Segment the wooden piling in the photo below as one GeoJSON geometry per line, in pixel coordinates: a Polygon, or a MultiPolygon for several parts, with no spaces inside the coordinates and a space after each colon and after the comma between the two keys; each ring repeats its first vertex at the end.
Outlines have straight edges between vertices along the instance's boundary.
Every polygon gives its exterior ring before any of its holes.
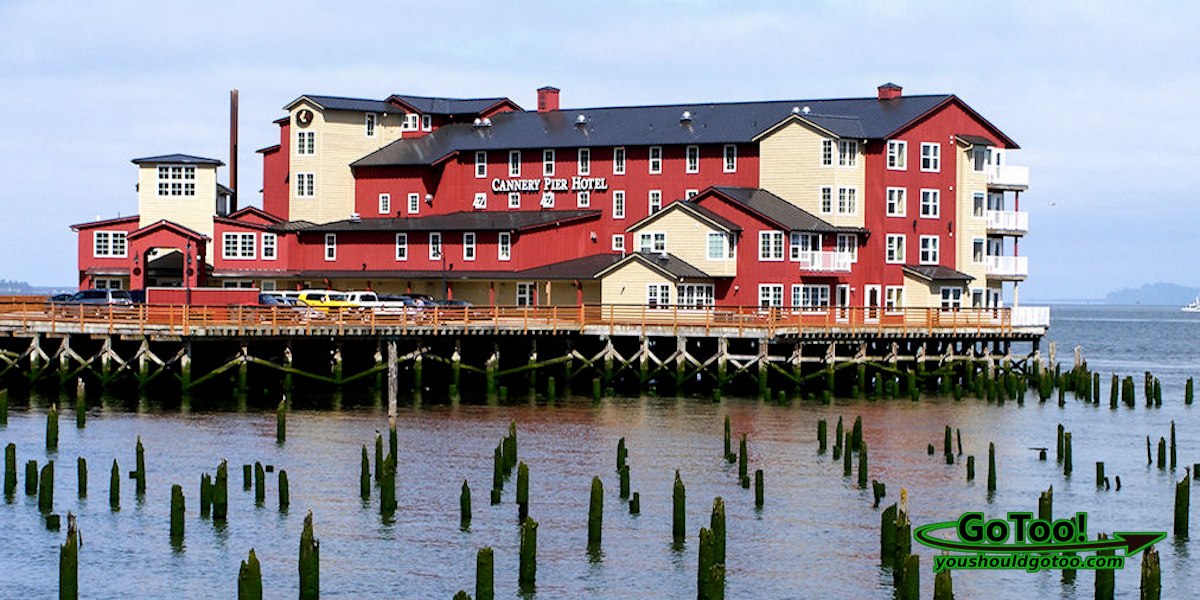
{"type": "Polygon", "coordinates": [[[988,494],[995,492],[996,488],[996,475],[995,452],[994,443],[989,442],[988,476],[988,494]]]}
{"type": "Polygon", "coordinates": [[[83,429],[86,425],[86,397],[82,395],[76,397],[75,406],[76,425],[78,429],[83,429]]]}
{"type": "Polygon", "coordinates": [[[1151,544],[1142,554],[1139,600],[1161,600],[1161,574],[1159,554],[1155,547],[1151,544]]]}
{"type": "Polygon", "coordinates": [[[319,572],[319,552],[320,542],[314,537],[312,512],[308,511],[303,523],[303,528],[300,541],[298,566],[299,576],[299,600],[319,600],[320,593],[319,572]]]}
{"type": "MultiPolygon", "coordinates": [[[[859,455],[858,482],[859,488],[866,488],[868,480],[868,455],[866,442],[864,440],[860,442],[859,455]]],[[[948,458],[952,456],[948,454],[948,458]]]]}
{"type": "Polygon", "coordinates": [[[16,447],[15,443],[8,443],[5,449],[5,468],[4,491],[5,496],[9,497],[13,495],[17,485],[16,462],[16,447]]]}
{"type": "Polygon", "coordinates": [[[86,459],[82,457],[77,457],[77,482],[78,498],[87,498],[88,479],[87,464],[86,459]]]}
{"type": "Polygon", "coordinates": [[[33,496],[38,494],[38,474],[39,472],[36,460],[29,460],[25,466],[25,482],[24,487],[26,496],[33,496]]]}
{"type": "Polygon", "coordinates": [[[676,542],[681,542],[686,536],[686,491],[680,476],[679,470],[676,469],[673,490],[673,527],[672,525],[673,536],[676,542]]]}
{"type": "Polygon", "coordinates": [[[1147,464],[1148,466],[1153,464],[1151,445],[1150,437],[1148,434],[1146,437],[1146,448],[1147,464]]]}
{"type": "Polygon", "coordinates": [[[120,475],[117,461],[114,459],[111,471],[109,495],[110,497],[110,508],[113,510],[119,510],[120,504],[120,475]]]}
{"type": "Polygon", "coordinates": [[[47,450],[53,451],[57,449],[58,443],[58,414],[56,405],[52,404],[47,414],[46,431],[46,446],[47,450]]]}
{"type": "Polygon", "coordinates": [[[360,488],[360,498],[365,499],[370,498],[371,480],[370,466],[367,449],[364,443],[361,450],[360,488]]]}
{"type": "Polygon", "coordinates": [[[228,509],[228,488],[227,461],[223,460],[217,468],[215,480],[212,489],[212,517],[213,521],[223,521],[227,519],[228,509]]]}
{"type": "MultiPolygon", "coordinates": [[[[627,451],[625,439],[626,438],[622,437],[618,440],[616,455],[616,471],[619,473],[624,465],[625,466],[627,458],[627,451]]],[[[726,439],[726,443],[728,446],[728,439],[726,439]]]]}
{"type": "Polygon", "coordinates": [[[844,431],[841,416],[839,416],[835,431],[834,445],[835,444],[833,459],[835,460],[839,459],[842,449],[844,431]]]}
{"type": "Polygon", "coordinates": [[[1123,403],[1130,407],[1134,407],[1136,402],[1135,395],[1135,389],[1133,379],[1131,376],[1127,376],[1122,382],[1122,399],[1123,403]]]}
{"type": "Polygon", "coordinates": [[[710,530],[712,534],[713,548],[712,556],[714,564],[719,564],[724,565],[726,561],[726,523],[725,510],[723,498],[719,497],[714,498],[712,510],[710,518],[710,530]]]}
{"type": "Polygon", "coordinates": [[[873,497],[873,508],[878,508],[881,499],[886,496],[886,485],[876,480],[871,481],[873,497]]]}
{"type": "Polygon", "coordinates": [[[966,468],[966,475],[967,481],[973,481],[975,477],[975,457],[972,455],[968,455],[967,459],[966,468]]]}
{"type": "Polygon", "coordinates": [[[1064,435],[1065,431],[1064,427],[1061,423],[1057,425],[1056,452],[1056,462],[1062,463],[1064,454],[1064,435]]]}
{"type": "Polygon", "coordinates": [[[395,513],[397,505],[395,491],[395,461],[394,457],[389,455],[384,461],[383,470],[383,475],[379,483],[380,489],[380,512],[385,518],[395,513]]]}
{"type": "Polygon", "coordinates": [[[244,464],[242,468],[243,478],[243,490],[247,491],[251,489],[253,480],[253,472],[252,465],[248,464],[244,464]]]}
{"type": "Polygon", "coordinates": [[[38,501],[39,509],[44,515],[53,512],[54,478],[54,461],[50,460],[47,464],[42,467],[40,477],[38,481],[38,501]]]}
{"type": "Polygon", "coordinates": [[[261,462],[256,461],[254,465],[254,477],[255,499],[256,505],[262,506],[265,501],[265,472],[261,462]]]}
{"type": "Polygon", "coordinates": [[[238,600],[262,600],[263,594],[260,564],[252,547],[249,552],[247,560],[241,562],[238,577],[238,600]]]}
{"type": "Polygon", "coordinates": [[[851,444],[851,435],[850,431],[846,431],[846,439],[843,448],[843,477],[850,477],[852,474],[852,457],[850,448],[851,444]]]}
{"type": "Polygon", "coordinates": [[[636,515],[640,513],[640,492],[634,492],[629,502],[629,513],[632,515],[636,515]]]}
{"type": "Polygon", "coordinates": [[[6,389],[0,389],[0,425],[7,425],[8,409],[8,398],[6,389]]]}
{"type": "MultiPolygon", "coordinates": [[[[1095,579],[1094,598],[1097,600],[1114,600],[1115,571],[1108,569],[1100,569],[1095,571],[1095,579]]],[[[1111,556],[1115,555],[1115,549],[1103,549],[1096,552],[1096,556],[1111,556]]],[[[1109,538],[1107,534],[1100,532],[1097,536],[1097,541],[1107,541],[1109,538]]]]}
{"type": "Polygon", "coordinates": [[[136,474],[137,472],[135,492],[139,496],[145,495],[146,487],[146,474],[144,452],[144,448],[138,435],[136,446],[136,474]]]}
{"type": "Polygon", "coordinates": [[[1064,476],[1070,476],[1073,470],[1072,436],[1071,432],[1066,432],[1064,435],[1064,457],[1063,464],[1064,476]]]}
{"type": "Polygon", "coordinates": [[[748,470],[748,456],[746,435],[744,432],[741,437],[739,445],[738,468],[738,472],[739,480],[744,488],[749,487],[748,470]]]}
{"type": "MultiPolygon", "coordinates": [[[[708,528],[702,527],[699,532],[697,578],[697,600],[713,600],[719,596],[717,590],[718,582],[713,580],[718,566],[713,557],[714,545],[712,532],[708,528]]],[[[723,589],[723,581],[719,583],[723,589]]]]}
{"type": "Polygon", "coordinates": [[[211,516],[212,507],[213,485],[209,474],[205,473],[201,475],[199,496],[200,502],[200,516],[204,518],[211,516]]]}
{"type": "Polygon", "coordinates": [[[1111,375],[1110,394],[1110,409],[1116,409],[1118,406],[1119,378],[1115,373],[1111,375]]]}
{"type": "Polygon", "coordinates": [[[944,429],[943,452],[945,456],[953,456],[952,447],[952,431],[949,425],[945,425],[944,429]]]}
{"type": "Polygon", "coordinates": [[[475,595],[476,600],[494,600],[494,555],[491,547],[485,547],[477,550],[476,572],[475,595]]]}
{"type": "Polygon", "coordinates": [[[1052,521],[1053,508],[1053,486],[1051,486],[1044,492],[1040,493],[1038,501],[1038,519],[1048,521],[1052,521]]]}
{"type": "Polygon", "coordinates": [[[1185,393],[1184,397],[1185,405],[1192,405],[1194,396],[1193,378],[1189,377],[1186,382],[1185,387],[1185,393]]]}
{"type": "Polygon", "coordinates": [[[602,536],[603,504],[603,486],[599,477],[593,477],[591,485],[588,520],[588,543],[589,547],[595,547],[600,545],[602,536]]]}
{"type": "Polygon", "coordinates": [[[494,450],[493,463],[493,484],[492,489],[497,491],[502,490],[503,486],[504,469],[503,442],[500,442],[494,450]]]}
{"type": "Polygon", "coordinates": [[[896,545],[896,532],[897,504],[893,503],[885,508],[881,514],[880,543],[880,556],[881,564],[886,567],[894,564],[896,545]]]}
{"type": "Polygon", "coordinates": [[[594,402],[600,402],[602,395],[602,384],[601,379],[597,377],[592,379],[592,397],[594,402]]]}
{"type": "Polygon", "coordinates": [[[376,483],[380,482],[383,476],[384,465],[383,444],[382,435],[377,432],[375,443],[374,460],[375,458],[375,479],[376,483]]]}
{"type": "Polygon", "coordinates": [[[1095,462],[1096,478],[1096,486],[1100,487],[1104,486],[1105,478],[1105,467],[1104,462],[1100,461],[1095,462]]]}
{"type": "Polygon", "coordinates": [[[537,532],[538,523],[531,518],[527,518],[522,522],[521,527],[519,549],[519,567],[518,582],[521,587],[526,587],[534,585],[536,581],[537,564],[536,560],[537,532]]]}
{"type": "Polygon", "coordinates": [[[278,495],[279,511],[286,511],[290,504],[290,493],[288,476],[286,470],[280,469],[278,473],[278,495]]]}
{"type": "Polygon", "coordinates": [[[184,498],[181,485],[177,484],[172,485],[170,505],[170,538],[174,541],[182,540],[184,533],[184,510],[185,512],[184,498]]]}
{"type": "Polygon", "coordinates": [[[934,600],[954,600],[953,587],[951,571],[947,569],[939,572],[935,574],[934,585],[934,600]]]}
{"type": "Polygon", "coordinates": [[[851,443],[850,447],[853,452],[858,452],[863,441],[863,429],[861,416],[856,416],[855,421],[852,428],[851,443]]]}
{"type": "Polygon", "coordinates": [[[963,452],[962,447],[962,442],[961,429],[957,429],[955,430],[957,441],[957,455],[961,456],[963,452]]]}
{"type": "Polygon", "coordinates": [[[523,461],[518,464],[516,498],[519,513],[518,517],[519,521],[523,521],[528,515],[529,497],[529,473],[528,466],[523,461]]]}
{"type": "MultiPolygon", "coordinates": [[[[818,454],[824,454],[827,446],[827,421],[824,419],[820,419],[818,423],[817,437],[818,443],[818,454]]],[[[726,450],[728,454],[728,431],[727,429],[726,438],[726,450]]]]}
{"type": "MultiPolygon", "coordinates": [[[[763,469],[756,469],[754,482],[755,502],[755,507],[758,509],[762,509],[764,502],[764,494],[763,469]]],[[[860,469],[860,481],[863,476],[860,469]]]]}
{"type": "Polygon", "coordinates": [[[78,533],[75,515],[69,511],[67,516],[68,526],[65,543],[60,547],[59,566],[59,600],[78,600],[78,550],[79,546],[78,533]]]}
{"type": "Polygon", "coordinates": [[[1160,437],[1157,447],[1157,467],[1161,470],[1166,468],[1166,442],[1164,438],[1160,437]]]}
{"type": "Polygon", "coordinates": [[[624,499],[629,498],[630,490],[630,467],[627,465],[623,465],[619,474],[619,498],[624,499]]]}
{"type": "Polygon", "coordinates": [[[286,398],[278,403],[276,414],[276,440],[278,444],[283,444],[286,439],[286,398]]]}
{"type": "Polygon", "coordinates": [[[1177,462],[1175,423],[1173,419],[1170,423],[1169,459],[1169,467],[1172,471],[1175,470],[1177,462]]]}
{"type": "Polygon", "coordinates": [[[1174,510],[1173,532],[1177,537],[1184,538],[1188,537],[1189,523],[1190,498],[1191,474],[1185,476],[1183,480],[1176,484],[1174,510]]]}

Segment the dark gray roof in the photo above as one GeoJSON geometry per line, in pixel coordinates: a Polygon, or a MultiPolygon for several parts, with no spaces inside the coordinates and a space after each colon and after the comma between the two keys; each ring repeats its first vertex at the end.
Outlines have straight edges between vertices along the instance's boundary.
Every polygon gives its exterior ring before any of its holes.
{"type": "Polygon", "coordinates": [[[904,265],[902,270],[916,277],[930,281],[944,281],[948,280],[957,281],[970,281],[976,278],[951,268],[939,265],[904,265]]]}
{"type": "Polygon", "coordinates": [[[731,231],[739,232],[742,231],[741,226],[726,218],[694,202],[690,201],[686,203],[690,209],[694,210],[700,214],[731,231]]]}
{"type": "MultiPolygon", "coordinates": [[[[713,187],[713,191],[736,202],[751,211],[789,231],[824,232],[834,232],[847,231],[849,228],[837,227],[809,213],[766,190],[759,188],[713,187]]],[[[704,200],[712,195],[703,193],[692,202],[704,200]]]]}
{"type": "Polygon", "coordinates": [[[470,115],[479,114],[496,105],[507,101],[512,102],[505,98],[499,97],[493,98],[459,99],[415,96],[395,94],[391,97],[411,106],[423,114],[452,115],[470,115]]]}
{"type": "Polygon", "coordinates": [[[656,221],[672,211],[681,210],[692,213],[703,220],[708,220],[720,227],[733,232],[739,232],[743,229],[737,224],[706,208],[692,201],[678,201],[670,203],[662,209],[629,226],[626,231],[632,232],[640,229],[656,221]]]}
{"type": "Polygon", "coordinates": [[[478,270],[458,268],[444,272],[440,270],[322,270],[300,271],[299,276],[308,278],[394,279],[445,279],[452,280],[486,279],[530,280],[545,279],[559,280],[570,279],[592,279],[599,272],[623,258],[621,254],[598,254],[516,271],[478,270]]]}
{"type": "Polygon", "coordinates": [[[606,253],[578,258],[524,270],[520,272],[521,277],[537,279],[589,279],[594,278],[596,274],[615,263],[623,258],[622,254],[606,253]]]}
{"type": "Polygon", "coordinates": [[[343,110],[363,112],[392,113],[407,113],[408,111],[401,107],[382,100],[359,99],[334,96],[312,95],[306,94],[287,104],[284,108],[289,109],[302,99],[307,99],[324,109],[335,110],[343,110]]]}
{"type": "Polygon", "coordinates": [[[542,211],[465,211],[438,215],[391,218],[367,218],[356,221],[344,220],[304,227],[296,230],[307,232],[408,231],[518,231],[600,216],[601,210],[546,210],[542,211]]]}
{"type": "Polygon", "coordinates": [[[951,95],[910,96],[884,101],[872,98],[693,104],[570,109],[546,112],[505,112],[491,116],[491,127],[476,127],[471,124],[456,124],[444,126],[420,138],[399,140],[355,162],[351,166],[383,166],[428,165],[459,150],[498,150],[538,148],[736,143],[749,143],[764,132],[789,118],[804,119],[839,136],[861,139],[883,139],[950,99],[951,95]],[[681,122],[683,111],[690,112],[690,122],[681,122]],[[579,115],[585,116],[586,124],[577,125],[579,115]]]}
{"type": "Polygon", "coordinates": [[[970,144],[977,146],[997,146],[998,144],[989,138],[982,136],[967,134],[956,134],[956,137],[970,144]]]}
{"type": "Polygon", "coordinates": [[[181,154],[171,154],[133,159],[131,162],[135,164],[176,164],[211,165],[224,166],[223,162],[217,159],[208,158],[191,155],[181,154]]]}
{"type": "Polygon", "coordinates": [[[596,277],[602,277],[607,273],[611,272],[630,262],[639,262],[665,275],[678,281],[686,278],[695,279],[712,279],[710,275],[681,259],[669,253],[635,252],[596,273],[596,277]]]}

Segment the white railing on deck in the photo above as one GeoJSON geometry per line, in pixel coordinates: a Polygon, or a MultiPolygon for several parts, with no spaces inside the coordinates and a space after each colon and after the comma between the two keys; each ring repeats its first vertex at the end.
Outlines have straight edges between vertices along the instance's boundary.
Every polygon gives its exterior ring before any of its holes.
{"type": "Polygon", "coordinates": [[[1024,256],[997,256],[989,255],[987,258],[987,275],[992,276],[1019,276],[1023,277],[1028,276],[1028,257],[1024,256]]]}
{"type": "Polygon", "coordinates": [[[850,252],[810,251],[800,253],[800,269],[810,271],[835,272],[850,272],[853,256],[850,252]]]}
{"type": "Polygon", "coordinates": [[[1046,306],[1018,306],[1011,308],[1011,325],[1014,327],[1048,327],[1050,324],[1050,307],[1046,306]]]}
{"type": "Polygon", "coordinates": [[[1028,233],[1028,213],[1023,211],[1003,211],[990,210],[986,211],[987,225],[988,230],[1009,231],[1028,233]]]}
{"type": "Polygon", "coordinates": [[[1029,168],[1026,166],[1005,166],[988,166],[986,169],[988,184],[1002,185],[1029,186],[1029,168]]]}

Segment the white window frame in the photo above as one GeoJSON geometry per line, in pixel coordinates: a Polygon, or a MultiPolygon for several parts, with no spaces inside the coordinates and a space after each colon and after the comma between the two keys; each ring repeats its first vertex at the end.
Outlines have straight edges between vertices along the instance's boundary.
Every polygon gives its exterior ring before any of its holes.
{"type": "Polygon", "coordinates": [[[626,151],[625,147],[614,147],[613,152],[613,175],[624,175],[626,172],[626,151]]]}
{"type": "Polygon", "coordinates": [[[127,232],[123,231],[102,230],[93,232],[93,257],[100,258],[125,258],[128,254],[128,249],[127,232]],[[118,254],[116,240],[121,240],[121,250],[118,254]]]}
{"type": "Polygon", "coordinates": [[[556,153],[554,149],[543,149],[542,156],[543,176],[548,177],[553,177],[555,174],[555,163],[556,159],[555,157],[556,153]]]}
{"type": "Polygon", "coordinates": [[[890,264],[904,264],[906,259],[906,238],[905,234],[887,234],[885,240],[885,263],[890,264]]]}
{"type": "Polygon", "coordinates": [[[625,249],[625,236],[622,234],[613,234],[611,240],[611,250],[615,252],[619,251],[624,253],[625,249]]]}
{"type": "Polygon", "coordinates": [[[311,198],[315,197],[315,173],[311,172],[301,172],[296,174],[296,178],[295,197],[300,198],[311,198]]]}
{"type": "Polygon", "coordinates": [[[856,234],[849,234],[839,233],[837,235],[835,248],[837,252],[846,253],[850,254],[850,263],[857,263],[858,257],[858,239],[856,234]]]}
{"type": "Polygon", "coordinates": [[[646,306],[650,308],[668,308],[671,304],[670,284],[664,283],[647,283],[646,306]]]}
{"type": "Polygon", "coordinates": [[[227,260],[254,260],[257,258],[256,249],[256,234],[252,232],[224,232],[222,235],[222,259],[227,260]],[[245,240],[249,240],[248,245],[245,240]]]}
{"type": "Polygon", "coordinates": [[[907,171],[907,142],[902,140],[889,140],[887,143],[887,150],[886,167],[888,170],[907,171]]]}
{"type": "Polygon", "coordinates": [[[984,288],[970,288],[971,309],[981,309],[987,307],[987,297],[984,288]]]}
{"type": "Polygon", "coordinates": [[[758,284],[758,305],[760,308],[773,307],[783,307],[783,294],[784,286],[780,283],[774,283],[772,284],[758,284]]]}
{"type": "Polygon", "coordinates": [[[857,215],[857,187],[839,187],[836,210],[837,214],[842,215],[857,215]]]}
{"type": "Polygon", "coordinates": [[[517,178],[521,176],[521,150],[510,150],[508,154],[508,176],[511,178],[517,178]]]}
{"type": "Polygon", "coordinates": [[[822,237],[820,234],[805,232],[791,232],[789,235],[789,258],[791,262],[802,261],[807,262],[811,260],[809,253],[821,251],[822,237]]]}
{"type": "Polygon", "coordinates": [[[885,286],[884,291],[884,310],[886,314],[899,314],[903,313],[904,307],[904,286],[885,286]]]}
{"type": "Polygon", "coordinates": [[[422,131],[427,132],[432,131],[432,115],[421,115],[421,127],[422,131]]]}
{"type": "Polygon", "coordinates": [[[699,189],[689,189],[685,191],[685,200],[689,200],[693,198],[699,194],[699,189]]]}
{"type": "Polygon", "coordinates": [[[93,289],[99,289],[122,290],[124,284],[122,279],[118,278],[102,278],[98,277],[92,279],[92,285],[93,289]]]}
{"type": "Polygon", "coordinates": [[[758,260],[761,262],[782,262],[784,259],[784,232],[776,230],[759,230],[759,245],[758,260]]]}
{"type": "Polygon", "coordinates": [[[417,113],[407,113],[402,116],[401,131],[417,131],[419,127],[420,117],[417,113]]]}
{"type": "Polygon", "coordinates": [[[637,250],[640,252],[648,252],[661,254],[666,252],[667,238],[666,232],[639,232],[638,239],[638,246],[637,250]]]}
{"type": "Polygon", "coordinates": [[[792,307],[800,310],[805,313],[824,313],[832,305],[831,296],[831,290],[829,284],[793,284],[791,288],[792,296],[792,307]]]}
{"type": "Polygon", "coordinates": [[[429,232],[427,237],[428,255],[430,261],[437,261],[442,259],[444,248],[442,234],[439,232],[429,232]]]}
{"type": "Polygon", "coordinates": [[[920,170],[923,172],[940,172],[940,144],[924,142],[921,145],[921,161],[920,170]]]}
{"type": "Polygon", "coordinates": [[[662,169],[663,155],[661,146],[650,146],[648,152],[648,174],[662,174],[662,169]]]}
{"type": "Polygon", "coordinates": [[[972,264],[978,265],[986,263],[987,257],[987,251],[986,238],[977,237],[972,239],[972,264]]]}
{"type": "Polygon", "coordinates": [[[474,198],[472,204],[472,208],[476,210],[483,210],[487,208],[487,194],[483,192],[479,192],[474,195],[474,198]]]}
{"type": "Polygon", "coordinates": [[[926,189],[924,188],[920,190],[920,217],[926,219],[936,219],[940,218],[940,190],[936,189],[926,189]]]}
{"type": "Polygon", "coordinates": [[[159,197],[174,196],[195,196],[196,167],[188,165],[158,165],[157,170],[157,193],[159,197]]]}
{"type": "Polygon", "coordinates": [[[716,231],[708,231],[706,237],[706,256],[708,261],[724,261],[733,259],[732,247],[730,243],[730,234],[716,231]],[[714,257],[713,250],[713,241],[719,238],[720,242],[720,246],[718,254],[714,257]]]}
{"type": "Polygon", "coordinates": [[[685,151],[685,173],[692,174],[700,173],[700,147],[697,145],[687,145],[685,151]]]}
{"type": "Polygon", "coordinates": [[[819,153],[821,167],[832,167],[834,164],[835,144],[833,139],[826,138],[821,140],[820,155],[819,153]]]}
{"type": "Polygon", "coordinates": [[[510,261],[512,253],[512,234],[509,232],[499,232],[497,239],[497,260],[502,261],[510,261]]]}
{"type": "Polygon", "coordinates": [[[487,178],[487,151],[475,151],[475,178],[487,178]]]}
{"type": "Polygon", "coordinates": [[[940,298],[940,308],[943,310],[956,310],[962,308],[963,287],[944,286],[940,288],[939,296],[940,298]]]}
{"type": "Polygon", "coordinates": [[[648,193],[648,214],[654,214],[662,209],[662,194],[661,190],[650,190],[648,193]]]}
{"type": "Polygon", "coordinates": [[[590,208],[590,191],[583,190],[578,192],[577,193],[577,208],[590,208]]]}
{"type": "Polygon", "coordinates": [[[464,261],[476,261],[476,245],[477,237],[475,233],[471,232],[464,232],[462,235],[462,257],[464,261]]]}
{"type": "Polygon", "coordinates": [[[328,262],[336,261],[337,255],[337,237],[335,233],[327,233],[324,237],[324,260],[328,262]]]}
{"type": "Polygon", "coordinates": [[[364,132],[366,138],[376,138],[376,130],[378,122],[378,116],[374,113],[364,113],[364,132]]]}
{"type": "Polygon", "coordinates": [[[272,233],[261,233],[261,260],[276,260],[278,257],[278,250],[277,235],[272,233]]]}
{"type": "Polygon", "coordinates": [[[735,173],[737,170],[737,146],[734,144],[727,144],[723,146],[723,173],[735,173]]]}
{"type": "Polygon", "coordinates": [[[819,207],[820,214],[833,214],[834,207],[833,188],[830,186],[823,186],[819,188],[819,195],[818,199],[819,207]]]}
{"type": "Polygon", "coordinates": [[[520,209],[521,205],[521,196],[520,192],[510,192],[508,195],[508,203],[507,205],[509,209],[520,209]]]}
{"type": "Polygon", "coordinates": [[[379,214],[387,215],[391,213],[390,202],[390,193],[381,193],[378,197],[378,210],[379,214]]]}
{"type": "Polygon", "coordinates": [[[681,283],[676,285],[676,304],[683,308],[703,308],[715,306],[715,286],[712,284],[686,283],[681,283]]]}
{"type": "Polygon", "coordinates": [[[903,187],[888,187],[886,190],[886,202],[887,216],[892,217],[906,217],[907,193],[907,188],[903,187]]]}
{"type": "Polygon", "coordinates": [[[590,175],[590,149],[586,148],[580,148],[577,152],[577,174],[581,176],[586,176],[590,175]]]}
{"type": "Polygon", "coordinates": [[[532,282],[517,282],[515,285],[515,305],[519,307],[532,307],[537,305],[536,283],[532,282]]]}
{"type": "Polygon", "coordinates": [[[408,261],[408,237],[407,233],[397,233],[395,236],[395,261],[408,261]]]}
{"type": "Polygon", "coordinates": [[[921,235],[919,239],[919,263],[923,265],[935,265],[939,264],[940,256],[940,237],[935,235],[921,235]]]}
{"type": "Polygon", "coordinates": [[[858,143],[857,140],[838,140],[838,166],[848,168],[857,168],[858,143]]]}
{"type": "Polygon", "coordinates": [[[987,210],[987,201],[986,194],[982,192],[975,192],[972,196],[972,218],[979,219],[985,219],[987,210]]]}
{"type": "Polygon", "coordinates": [[[624,219],[626,213],[625,190],[616,190],[613,194],[613,219],[616,220],[624,219]]]}
{"type": "Polygon", "coordinates": [[[296,150],[295,154],[298,156],[315,156],[315,131],[298,131],[296,139],[296,150]]]}
{"type": "Polygon", "coordinates": [[[407,214],[414,215],[419,214],[420,200],[420,195],[417,193],[409,193],[407,197],[407,214]]]}

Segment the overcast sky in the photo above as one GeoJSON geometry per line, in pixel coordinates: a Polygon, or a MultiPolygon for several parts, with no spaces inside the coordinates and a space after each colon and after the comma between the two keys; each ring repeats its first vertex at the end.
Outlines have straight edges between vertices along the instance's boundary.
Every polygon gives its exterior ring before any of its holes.
{"type": "Polygon", "coordinates": [[[261,159],[253,150],[277,143],[281,106],[304,93],[382,98],[392,93],[459,97],[504,96],[532,108],[537,86],[559,86],[564,108],[606,105],[870,96],[881,83],[894,81],[911,94],[955,93],[1022,145],[1009,164],[1030,166],[1032,187],[1021,199],[1032,225],[1019,253],[1030,256],[1030,279],[1022,288],[1022,300],[1098,297],[1115,288],[1162,280],[1200,287],[1200,208],[1195,187],[1200,155],[1200,43],[1194,41],[1200,3],[1014,2],[663,2],[331,2],[67,3],[0,0],[0,107],[8,120],[0,139],[0,276],[46,286],[77,283],[74,223],[136,213],[134,157],[180,152],[228,160],[228,94],[237,87],[241,97],[240,180],[243,200],[260,205],[261,159]]]}

